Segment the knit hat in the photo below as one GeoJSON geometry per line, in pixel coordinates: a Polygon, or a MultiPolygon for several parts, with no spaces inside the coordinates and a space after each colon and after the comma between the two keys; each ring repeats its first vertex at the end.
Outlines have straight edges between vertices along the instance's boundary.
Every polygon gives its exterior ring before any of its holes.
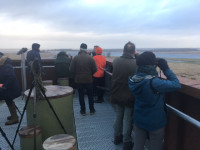
{"type": "Polygon", "coordinates": [[[83,42],[80,46],[80,50],[82,50],[86,51],[87,49],[87,45],[84,43],[83,42]]]}
{"type": "Polygon", "coordinates": [[[154,53],[149,51],[145,51],[147,52],[144,52],[137,57],[136,62],[138,66],[151,65],[155,65],[156,57],[154,53]]]}
{"type": "Polygon", "coordinates": [[[96,50],[96,54],[98,55],[102,54],[103,51],[101,47],[97,47],[96,50]]]}
{"type": "Polygon", "coordinates": [[[39,50],[40,46],[41,45],[37,43],[33,43],[32,45],[32,49],[35,50],[39,50]]]}

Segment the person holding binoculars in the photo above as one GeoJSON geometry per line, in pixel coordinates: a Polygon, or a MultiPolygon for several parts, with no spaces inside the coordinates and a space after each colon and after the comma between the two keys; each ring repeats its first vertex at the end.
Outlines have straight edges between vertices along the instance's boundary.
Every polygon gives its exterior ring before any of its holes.
{"type": "Polygon", "coordinates": [[[178,79],[171,69],[169,67],[166,60],[162,58],[157,58],[153,52],[147,51],[138,56],[136,60],[136,64],[138,65],[137,70],[135,75],[129,78],[129,87],[135,98],[134,113],[134,119],[135,131],[134,146],[133,150],[144,150],[144,146],[146,139],[149,139],[150,147],[151,150],[161,150],[163,145],[164,137],[164,129],[167,123],[167,110],[164,99],[165,94],[179,89],[181,88],[181,84],[180,84],[178,79]],[[160,68],[166,77],[166,79],[162,79],[158,77],[158,73],[156,67],[160,68]]]}

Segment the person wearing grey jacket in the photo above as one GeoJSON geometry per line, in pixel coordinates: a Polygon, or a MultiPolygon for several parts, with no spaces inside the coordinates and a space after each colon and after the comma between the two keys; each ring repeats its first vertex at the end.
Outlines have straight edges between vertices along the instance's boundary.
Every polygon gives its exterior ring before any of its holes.
{"type": "Polygon", "coordinates": [[[128,86],[128,80],[129,76],[131,76],[135,74],[136,70],[136,61],[134,55],[136,53],[134,44],[130,42],[129,42],[125,44],[122,56],[115,59],[114,58],[113,65],[113,69],[111,85],[111,102],[114,106],[116,114],[116,118],[114,124],[114,144],[119,145],[122,141],[123,143],[123,150],[132,150],[133,144],[131,135],[133,127],[133,113],[134,97],[130,90],[128,86]]]}

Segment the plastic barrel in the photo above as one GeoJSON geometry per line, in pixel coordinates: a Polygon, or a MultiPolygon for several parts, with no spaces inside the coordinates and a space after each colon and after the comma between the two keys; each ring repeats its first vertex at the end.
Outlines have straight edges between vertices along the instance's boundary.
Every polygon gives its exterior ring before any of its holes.
{"type": "MultiPolygon", "coordinates": [[[[19,130],[20,142],[20,144],[21,150],[34,150],[34,127],[32,126],[27,126],[29,127],[24,127],[19,130]]],[[[38,150],[42,150],[42,141],[41,128],[42,127],[38,126],[36,128],[36,149],[38,150]]]]}
{"type": "Polygon", "coordinates": [[[43,145],[43,149],[46,150],[55,150],[53,149],[58,150],[75,150],[76,145],[76,141],[74,137],[70,135],[66,134],[61,134],[57,135],[50,137],[44,141],[43,145]]]}
{"type": "Polygon", "coordinates": [[[53,81],[51,80],[46,80],[42,81],[43,85],[53,85],[53,81]]]}
{"type": "Polygon", "coordinates": [[[58,78],[57,83],[59,84],[57,85],[64,86],[69,86],[69,79],[67,78],[58,78]]]}
{"type": "MultiPolygon", "coordinates": [[[[67,133],[76,137],[74,121],[73,108],[73,90],[71,87],[65,86],[50,85],[44,87],[47,89],[46,96],[48,97],[49,101],[51,104],[62,124],[67,133]]],[[[45,99],[43,100],[36,100],[36,124],[41,126],[43,130],[42,131],[42,141],[43,141],[49,137],[58,134],[63,134],[64,132],[56,118],[52,110],[45,99]]],[[[26,114],[27,114],[27,124],[29,125],[33,125],[34,121],[33,114],[34,105],[33,94],[35,92],[32,92],[30,101],[28,102],[26,114]]],[[[25,93],[26,97],[27,96],[29,91],[28,89],[25,93]]]]}

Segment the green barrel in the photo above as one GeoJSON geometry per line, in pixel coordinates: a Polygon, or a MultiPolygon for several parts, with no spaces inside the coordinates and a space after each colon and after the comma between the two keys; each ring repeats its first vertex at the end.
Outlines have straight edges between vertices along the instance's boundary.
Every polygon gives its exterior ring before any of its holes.
{"type": "MultiPolygon", "coordinates": [[[[32,126],[27,126],[29,127],[24,127],[19,130],[20,142],[20,144],[21,150],[34,150],[34,127],[32,126]]],[[[36,128],[36,149],[39,150],[43,150],[42,147],[42,141],[41,128],[42,127],[38,126],[36,128]]]]}
{"type": "MultiPolygon", "coordinates": [[[[52,106],[65,129],[67,133],[76,137],[75,127],[74,123],[73,104],[73,88],[67,86],[49,85],[44,87],[47,89],[46,94],[52,106]]],[[[47,101],[47,100],[43,99],[45,100],[36,100],[36,124],[41,126],[42,128],[42,141],[43,141],[49,137],[58,134],[63,134],[64,132],[54,114],[47,101]]],[[[32,92],[30,101],[28,103],[26,112],[27,116],[27,124],[32,126],[34,122],[33,115],[34,104],[33,95],[34,92],[32,92]]],[[[25,93],[26,97],[28,94],[29,90],[25,91],[25,93]]]]}
{"type": "Polygon", "coordinates": [[[67,78],[58,78],[57,83],[59,84],[57,85],[64,86],[69,86],[69,79],[67,78]]]}

